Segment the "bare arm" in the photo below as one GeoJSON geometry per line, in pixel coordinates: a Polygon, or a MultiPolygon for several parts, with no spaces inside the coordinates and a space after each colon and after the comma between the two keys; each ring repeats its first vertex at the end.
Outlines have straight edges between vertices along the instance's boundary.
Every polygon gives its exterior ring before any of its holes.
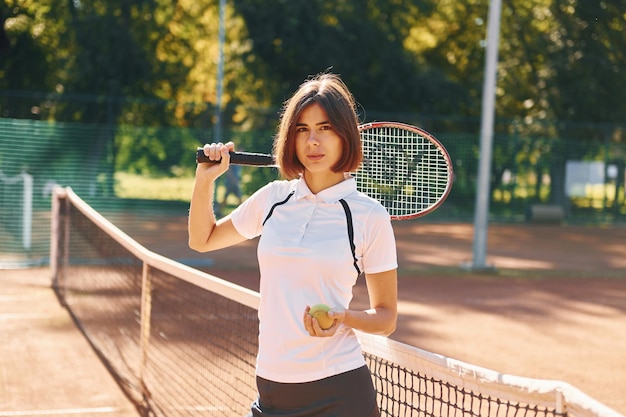
{"type": "Polygon", "coordinates": [[[221,159],[221,163],[217,164],[204,163],[197,166],[189,213],[188,225],[189,247],[200,252],[205,252],[231,246],[246,240],[235,230],[229,215],[217,221],[213,209],[213,198],[215,187],[215,180],[228,169],[230,159],[228,151],[234,149],[234,144],[230,142],[225,145],[221,144],[205,145],[204,149],[207,156],[213,160],[221,159]]]}
{"type": "Polygon", "coordinates": [[[396,269],[375,274],[366,274],[366,282],[368,290],[370,305],[368,310],[362,311],[346,310],[343,322],[347,325],[353,328],[364,332],[388,336],[395,331],[397,319],[397,271],[396,269]]]}
{"type": "Polygon", "coordinates": [[[321,329],[318,323],[308,315],[309,307],[305,309],[304,320],[305,327],[311,336],[332,336],[337,330],[339,323],[343,323],[348,326],[363,332],[388,336],[395,331],[397,320],[397,269],[374,274],[366,274],[366,282],[368,290],[370,305],[369,309],[362,311],[353,310],[331,311],[328,316],[336,320],[332,327],[326,330],[321,329]]]}

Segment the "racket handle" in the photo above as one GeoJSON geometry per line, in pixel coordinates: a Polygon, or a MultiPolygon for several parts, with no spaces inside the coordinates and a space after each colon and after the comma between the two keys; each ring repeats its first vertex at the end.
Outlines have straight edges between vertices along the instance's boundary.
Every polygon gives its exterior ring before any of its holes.
{"type": "MultiPolygon", "coordinates": [[[[235,165],[260,166],[274,166],[275,163],[272,155],[267,154],[243,152],[236,152],[230,151],[230,164],[235,165]]],[[[219,160],[210,160],[204,153],[203,147],[197,148],[196,163],[219,163],[219,160]]]]}

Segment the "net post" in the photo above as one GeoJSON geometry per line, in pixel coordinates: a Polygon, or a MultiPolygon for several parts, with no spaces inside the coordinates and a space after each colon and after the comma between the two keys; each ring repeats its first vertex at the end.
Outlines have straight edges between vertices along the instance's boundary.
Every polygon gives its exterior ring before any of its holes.
{"type": "Polygon", "coordinates": [[[555,413],[557,416],[561,416],[565,417],[566,415],[564,404],[564,397],[563,392],[561,388],[557,388],[555,393],[556,395],[555,413]]]}
{"type": "Polygon", "coordinates": [[[51,237],[49,258],[50,258],[49,262],[51,273],[53,287],[57,288],[58,276],[58,254],[60,217],[60,193],[57,193],[58,189],[54,189],[52,193],[51,214],[51,237]]]}
{"type": "Polygon", "coordinates": [[[141,306],[141,314],[140,329],[141,327],[140,354],[139,381],[141,389],[141,393],[144,411],[150,408],[148,404],[150,394],[145,383],[145,375],[146,371],[150,338],[151,306],[152,308],[152,282],[150,274],[150,266],[144,260],[142,267],[142,283],[141,306]]]}
{"type": "MultiPolygon", "coordinates": [[[[69,193],[67,193],[64,199],[64,204],[62,208],[63,212],[61,218],[63,221],[63,258],[61,278],[64,280],[66,279],[66,274],[69,268],[70,262],[70,228],[71,224],[70,211],[71,203],[69,193]]],[[[63,301],[63,305],[66,305],[65,296],[65,285],[64,281],[60,287],[60,294],[63,301]]]]}
{"type": "Polygon", "coordinates": [[[50,266],[52,278],[52,286],[60,294],[61,288],[60,281],[62,278],[62,268],[67,265],[68,261],[69,237],[69,229],[68,212],[69,202],[66,190],[60,187],[56,187],[52,193],[51,224],[50,261],[50,266]],[[62,255],[63,259],[60,265],[62,255]],[[63,248],[60,247],[63,243],[63,248]]]}

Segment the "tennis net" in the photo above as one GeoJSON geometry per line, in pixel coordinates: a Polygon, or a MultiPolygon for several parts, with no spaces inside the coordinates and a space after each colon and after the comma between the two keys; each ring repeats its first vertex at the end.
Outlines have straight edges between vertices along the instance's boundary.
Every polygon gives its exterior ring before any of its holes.
{"type": "MultiPolygon", "coordinates": [[[[143,416],[244,416],[256,394],[254,371],[258,331],[257,309],[259,300],[257,293],[181,264],[145,249],[95,211],[69,189],[56,188],[53,200],[51,234],[51,266],[55,291],[97,353],[143,416]]],[[[506,375],[441,356],[382,337],[358,333],[378,396],[382,416],[597,416],[618,417],[619,414],[563,382],[530,379],[506,375]]]]}

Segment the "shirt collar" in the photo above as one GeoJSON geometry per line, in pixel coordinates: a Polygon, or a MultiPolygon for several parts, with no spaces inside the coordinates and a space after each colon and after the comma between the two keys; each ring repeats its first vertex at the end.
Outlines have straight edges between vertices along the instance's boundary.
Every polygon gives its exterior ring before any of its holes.
{"type": "Polygon", "coordinates": [[[310,190],[303,177],[301,177],[296,181],[295,190],[295,198],[300,199],[314,197],[320,198],[327,203],[334,203],[354,192],[357,191],[356,182],[355,178],[346,173],[345,176],[345,180],[320,192],[315,197],[310,190]]]}

